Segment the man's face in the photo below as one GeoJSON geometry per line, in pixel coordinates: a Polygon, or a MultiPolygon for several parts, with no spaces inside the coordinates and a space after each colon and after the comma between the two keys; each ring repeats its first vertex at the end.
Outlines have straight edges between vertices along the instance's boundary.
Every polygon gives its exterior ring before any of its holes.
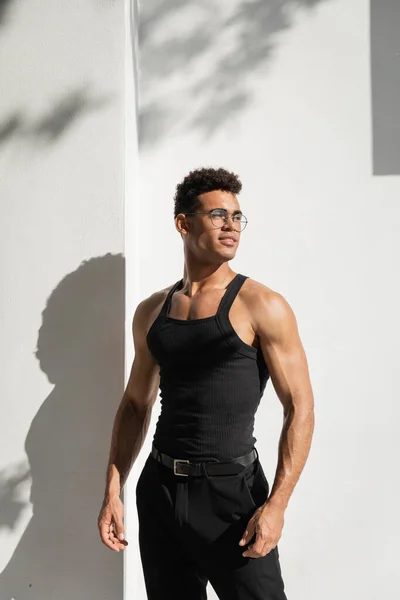
{"type": "MultiPolygon", "coordinates": [[[[184,237],[187,248],[201,260],[209,259],[210,262],[221,261],[228,261],[234,258],[237,250],[240,239],[240,223],[234,222],[229,217],[226,223],[221,220],[221,226],[216,227],[211,220],[209,215],[205,214],[194,214],[186,217],[187,228],[188,232],[184,237]],[[229,240],[223,239],[228,237],[233,238],[233,242],[229,240]]],[[[216,190],[199,195],[201,206],[198,210],[204,212],[214,209],[225,209],[231,216],[234,211],[240,211],[239,203],[235,195],[224,191],[216,190]]]]}

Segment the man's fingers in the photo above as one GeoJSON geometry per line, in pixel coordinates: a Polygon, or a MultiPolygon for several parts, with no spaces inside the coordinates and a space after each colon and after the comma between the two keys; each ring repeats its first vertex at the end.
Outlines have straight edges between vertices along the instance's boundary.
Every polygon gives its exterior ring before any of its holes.
{"type": "Polygon", "coordinates": [[[266,555],[272,550],[274,546],[271,546],[271,541],[266,540],[259,537],[252,545],[248,547],[244,553],[242,553],[242,556],[254,558],[258,558],[266,555]]]}
{"type": "Polygon", "coordinates": [[[239,544],[243,546],[250,542],[251,539],[254,534],[255,529],[255,525],[254,520],[250,519],[240,541],[239,540],[239,544]]]}
{"type": "Polygon", "coordinates": [[[118,548],[123,550],[128,544],[129,543],[124,540],[125,541],[119,541],[117,537],[115,532],[115,528],[114,524],[111,524],[110,529],[110,539],[118,548]]]}
{"type": "Polygon", "coordinates": [[[109,539],[104,539],[102,538],[103,543],[108,547],[113,550],[119,552],[119,549],[118,544],[117,544],[113,542],[109,539]]]}
{"type": "Polygon", "coordinates": [[[126,547],[128,543],[125,539],[125,534],[123,520],[123,505],[121,506],[108,506],[101,511],[98,520],[98,525],[102,542],[111,549],[118,552],[126,547]]]}
{"type": "Polygon", "coordinates": [[[118,542],[117,542],[112,539],[113,535],[110,529],[111,527],[109,523],[105,522],[101,522],[100,525],[100,536],[103,543],[112,550],[119,551],[119,546],[118,542]]]}
{"type": "Polygon", "coordinates": [[[109,537],[111,541],[115,544],[118,544],[118,541],[115,535],[114,530],[114,526],[112,523],[110,526],[110,530],[109,537]]]}
{"type": "Polygon", "coordinates": [[[116,532],[115,532],[118,539],[119,540],[121,541],[125,539],[125,535],[123,522],[122,519],[118,518],[115,518],[115,526],[116,532]]]}
{"type": "Polygon", "coordinates": [[[119,547],[117,543],[115,543],[109,538],[102,535],[101,538],[103,543],[112,550],[119,551],[119,547]]]}
{"type": "Polygon", "coordinates": [[[249,556],[255,558],[262,556],[263,554],[264,547],[266,547],[266,543],[265,540],[257,539],[256,539],[254,543],[246,549],[246,550],[242,555],[247,557],[249,556]]]}

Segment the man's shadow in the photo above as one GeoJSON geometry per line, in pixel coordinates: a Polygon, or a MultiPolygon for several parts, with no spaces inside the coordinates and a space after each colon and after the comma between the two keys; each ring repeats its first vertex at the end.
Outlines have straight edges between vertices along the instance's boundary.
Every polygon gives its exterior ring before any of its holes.
{"type": "MultiPolygon", "coordinates": [[[[36,355],[40,366],[54,387],[37,412],[27,435],[25,447],[30,466],[32,517],[5,569],[0,576],[0,600],[85,600],[91,598],[98,600],[117,600],[123,596],[123,553],[115,553],[102,545],[97,528],[97,519],[104,493],[106,469],[114,417],[123,392],[124,374],[125,269],[123,255],[107,255],[82,262],[77,270],[67,275],[52,293],[42,314],[43,321],[39,331],[36,355]]],[[[12,527],[25,507],[13,497],[14,489],[30,475],[24,472],[3,482],[2,525],[12,527]]]]}

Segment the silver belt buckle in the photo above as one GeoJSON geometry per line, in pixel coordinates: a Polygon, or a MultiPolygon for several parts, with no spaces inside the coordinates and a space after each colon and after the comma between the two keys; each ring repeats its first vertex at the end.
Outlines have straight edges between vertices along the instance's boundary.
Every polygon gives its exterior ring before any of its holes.
{"type": "Polygon", "coordinates": [[[188,474],[186,473],[178,473],[176,470],[176,463],[178,462],[182,462],[189,463],[189,460],[183,459],[174,459],[174,463],[173,468],[175,476],[176,475],[184,476],[188,476],[188,474]]]}

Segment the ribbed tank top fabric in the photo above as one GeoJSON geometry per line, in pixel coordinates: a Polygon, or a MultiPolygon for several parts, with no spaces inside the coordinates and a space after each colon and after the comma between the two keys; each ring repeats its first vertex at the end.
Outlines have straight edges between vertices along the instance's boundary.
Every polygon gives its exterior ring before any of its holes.
{"type": "Polygon", "coordinates": [[[261,351],[247,344],[237,335],[230,322],[228,315],[231,306],[247,276],[237,273],[227,286],[215,315],[204,318],[187,320],[178,319],[168,316],[173,293],[182,287],[183,279],[176,282],[169,292],[159,314],[147,333],[147,346],[160,367],[160,391],[161,411],[157,421],[153,440],[155,447],[173,457],[197,460],[228,460],[245,454],[253,448],[257,440],[253,433],[255,415],[269,377],[268,369],[261,351]]]}

